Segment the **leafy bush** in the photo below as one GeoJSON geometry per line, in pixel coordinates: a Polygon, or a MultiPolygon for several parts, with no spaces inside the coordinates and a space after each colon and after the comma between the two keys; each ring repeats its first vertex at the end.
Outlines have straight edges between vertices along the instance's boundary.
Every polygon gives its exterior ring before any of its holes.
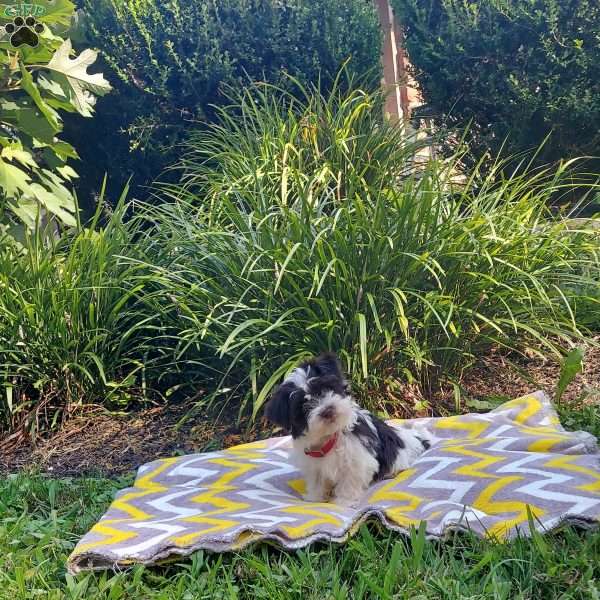
{"type": "Polygon", "coordinates": [[[71,58],[71,40],[61,37],[70,25],[75,6],[68,0],[57,0],[52,2],[42,1],[37,5],[19,4],[4,7],[0,21],[14,21],[3,24],[0,42],[0,168],[0,238],[17,219],[32,229],[43,216],[50,216],[67,225],[75,225],[75,203],[69,187],[71,181],[78,175],[66,161],[78,157],[75,148],[57,137],[64,127],[59,111],[75,112],[86,117],[92,116],[95,95],[105,95],[111,87],[101,74],[89,74],[86,69],[96,60],[96,52],[86,49],[79,57],[71,58]],[[24,44],[18,35],[27,30],[33,38],[24,44]],[[32,10],[37,14],[38,22],[31,14],[32,10]],[[40,207],[46,215],[40,215],[40,207]]]}
{"type": "Polygon", "coordinates": [[[467,182],[455,183],[451,164],[432,162],[414,171],[415,142],[408,142],[400,130],[382,119],[381,98],[360,90],[325,93],[306,88],[304,99],[265,84],[256,84],[219,111],[219,122],[193,136],[184,155],[181,183],[163,188],[164,203],[120,205],[105,224],[76,230],[46,250],[33,239],[26,255],[0,254],[0,414],[7,425],[41,426],[83,400],[125,404],[142,395],[192,392],[206,402],[236,401],[240,410],[259,409],[271,388],[301,357],[328,349],[338,351],[366,405],[375,408],[394,403],[405,381],[418,381],[426,391],[443,376],[458,377],[466,365],[493,346],[551,352],[584,336],[587,308],[600,305],[600,274],[597,233],[547,212],[546,198],[573,185],[565,168],[558,172],[539,170],[498,181],[494,172],[483,177],[476,169],[467,182]]]}
{"type": "MultiPolygon", "coordinates": [[[[169,150],[189,128],[191,122],[211,120],[214,115],[213,104],[222,104],[225,100],[220,91],[222,84],[245,85],[250,80],[280,81],[283,70],[306,82],[321,79],[324,86],[330,84],[342,63],[350,58],[351,67],[356,73],[371,74],[374,82],[378,82],[380,47],[380,36],[373,4],[364,0],[226,0],[157,2],[148,0],[83,0],[91,43],[100,48],[107,63],[117,73],[121,83],[111,101],[114,120],[87,130],[82,136],[93,136],[102,144],[109,136],[112,141],[120,130],[127,131],[133,155],[129,158],[120,153],[105,156],[110,162],[99,165],[100,177],[106,169],[111,175],[136,173],[140,162],[152,165],[151,174],[158,176],[162,167],[174,160],[175,154],[169,150]]],[[[78,133],[74,131],[71,139],[78,139],[78,133]]]]}
{"type": "Polygon", "coordinates": [[[437,383],[440,374],[457,375],[476,356],[494,345],[522,350],[528,346],[558,352],[557,341],[577,339],[582,333],[572,306],[599,291],[598,241],[591,232],[569,228],[568,222],[547,212],[547,197],[570,186],[565,168],[557,172],[540,170],[495,182],[500,163],[485,177],[476,172],[463,184],[452,183],[453,164],[433,162],[416,172],[410,170],[415,149],[395,126],[382,121],[379,99],[361,91],[325,95],[312,91],[298,101],[269,86],[257,86],[241,94],[237,103],[219,110],[220,122],[194,136],[185,155],[182,183],[166,190],[176,203],[151,210],[148,217],[157,228],[150,234],[168,259],[167,265],[155,260],[156,276],[177,307],[181,349],[207,345],[219,353],[231,374],[249,375],[255,411],[259,408],[271,386],[302,356],[330,349],[339,350],[350,376],[373,407],[377,397],[391,400],[404,381],[419,380],[426,388],[437,383]]]}
{"type": "Polygon", "coordinates": [[[594,0],[492,0],[484,2],[457,2],[450,0],[434,0],[424,3],[417,0],[391,0],[405,28],[408,52],[426,100],[441,122],[452,127],[472,122],[472,148],[479,157],[489,150],[495,157],[508,135],[507,153],[538,147],[549,133],[553,134],[539,156],[540,165],[560,158],[600,154],[600,5],[594,0]]]}
{"type": "Polygon", "coordinates": [[[139,266],[124,263],[120,256],[137,257],[143,249],[134,241],[135,227],[122,224],[124,209],[122,205],[103,227],[98,224],[98,215],[89,229],[75,228],[49,247],[36,233],[26,239],[28,252],[15,256],[8,247],[0,255],[0,430],[5,426],[25,427],[33,432],[54,422],[61,414],[84,402],[126,404],[132,396],[141,397],[157,350],[147,342],[153,319],[137,300],[145,288],[139,266]]]}

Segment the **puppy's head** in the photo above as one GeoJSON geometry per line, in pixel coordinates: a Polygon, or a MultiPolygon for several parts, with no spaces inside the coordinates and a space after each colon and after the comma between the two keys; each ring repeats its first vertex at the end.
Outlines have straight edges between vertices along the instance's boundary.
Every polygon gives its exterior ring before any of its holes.
{"type": "Polygon", "coordinates": [[[275,391],[265,410],[265,416],[271,421],[290,431],[294,438],[305,436],[317,440],[323,437],[345,429],[351,426],[355,417],[354,404],[351,398],[348,385],[342,373],[338,359],[334,354],[328,353],[307,361],[294,370],[275,391]]]}

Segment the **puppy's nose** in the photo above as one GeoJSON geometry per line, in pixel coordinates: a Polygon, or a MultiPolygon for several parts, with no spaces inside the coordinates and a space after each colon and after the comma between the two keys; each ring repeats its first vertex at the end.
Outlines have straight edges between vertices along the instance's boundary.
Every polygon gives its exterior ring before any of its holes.
{"type": "Polygon", "coordinates": [[[331,421],[335,420],[336,415],[336,411],[334,406],[330,405],[320,411],[320,415],[323,420],[331,421]]]}

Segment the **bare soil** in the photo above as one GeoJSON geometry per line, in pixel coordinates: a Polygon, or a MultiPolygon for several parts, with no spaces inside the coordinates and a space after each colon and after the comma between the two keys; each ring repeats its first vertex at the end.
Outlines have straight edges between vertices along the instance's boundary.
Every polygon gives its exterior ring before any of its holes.
{"type": "Polygon", "coordinates": [[[207,451],[227,447],[256,439],[270,430],[258,423],[251,427],[216,421],[205,416],[185,417],[195,409],[189,402],[148,408],[126,414],[113,414],[98,406],[88,407],[62,425],[60,430],[48,437],[31,442],[13,444],[0,442],[0,475],[25,469],[34,469],[60,477],[89,475],[94,476],[108,476],[128,473],[144,463],[164,457],[207,451]]]}
{"type": "MultiPolygon", "coordinates": [[[[218,420],[202,414],[186,419],[194,407],[189,402],[148,408],[127,414],[111,414],[101,407],[87,407],[81,414],[70,419],[52,436],[32,442],[10,443],[10,437],[0,441],[0,474],[13,473],[23,469],[35,469],[59,477],[90,475],[107,476],[130,473],[142,464],[162,457],[214,450],[270,436],[274,431],[263,422],[235,424],[223,418],[218,420]]],[[[516,363],[498,353],[492,353],[466,374],[461,383],[461,409],[467,411],[488,406],[491,398],[496,403],[539,389],[552,395],[559,377],[560,368],[556,362],[533,357],[516,363]]],[[[584,371],[568,389],[563,398],[565,404],[600,403],[600,347],[587,349],[584,371]]],[[[402,399],[404,403],[398,415],[446,414],[456,409],[453,389],[445,389],[426,402],[408,388],[402,399]]]]}

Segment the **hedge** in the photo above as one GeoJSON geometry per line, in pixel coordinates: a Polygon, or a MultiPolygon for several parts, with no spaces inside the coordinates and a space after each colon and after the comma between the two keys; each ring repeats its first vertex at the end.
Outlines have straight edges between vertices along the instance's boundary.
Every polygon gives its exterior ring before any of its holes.
{"type": "MultiPolygon", "coordinates": [[[[100,119],[97,131],[72,132],[73,136],[82,135],[107,149],[119,131],[127,133],[132,155],[120,151],[100,153],[95,162],[96,179],[100,178],[104,170],[125,176],[140,167],[146,179],[157,173],[177,155],[171,149],[194,123],[211,121],[215,113],[214,106],[228,102],[222,92],[224,85],[246,85],[250,79],[281,83],[283,71],[306,83],[321,79],[321,89],[325,90],[330,86],[343,63],[349,60],[349,69],[362,76],[369,75],[372,82],[378,82],[381,43],[378,22],[373,4],[364,0],[207,0],[200,2],[177,0],[159,3],[155,0],[81,0],[86,16],[88,36],[93,44],[98,47],[120,83],[104,120],[100,119]]],[[[114,145],[123,146],[122,136],[114,145]]]]}
{"type": "Polygon", "coordinates": [[[489,152],[494,155],[502,148],[507,154],[538,147],[551,134],[537,161],[544,162],[580,155],[597,155],[600,150],[600,4],[595,0],[428,0],[391,0],[405,30],[407,47],[417,78],[429,107],[440,123],[455,128],[470,124],[472,150],[478,158],[489,152]]]}

